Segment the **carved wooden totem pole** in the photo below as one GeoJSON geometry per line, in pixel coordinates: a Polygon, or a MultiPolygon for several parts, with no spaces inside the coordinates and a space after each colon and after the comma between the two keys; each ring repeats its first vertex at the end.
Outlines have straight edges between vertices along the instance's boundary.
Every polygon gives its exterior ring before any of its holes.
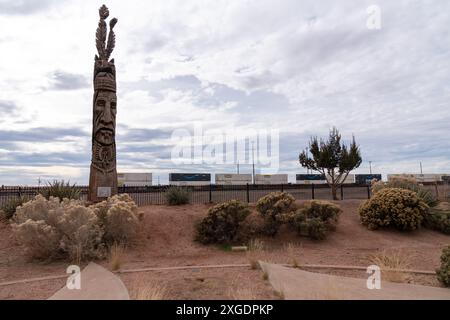
{"type": "Polygon", "coordinates": [[[95,57],[94,76],[93,121],[92,142],[92,157],[91,162],[88,201],[95,202],[101,201],[112,195],[117,194],[116,146],[115,141],[116,117],[117,100],[116,91],[116,72],[114,63],[114,59],[109,60],[115,46],[115,36],[113,29],[118,20],[115,18],[110,21],[110,31],[107,37],[107,25],[105,21],[109,15],[109,9],[104,5],[99,9],[100,19],[96,35],[96,45],[98,53],[95,57]]]}

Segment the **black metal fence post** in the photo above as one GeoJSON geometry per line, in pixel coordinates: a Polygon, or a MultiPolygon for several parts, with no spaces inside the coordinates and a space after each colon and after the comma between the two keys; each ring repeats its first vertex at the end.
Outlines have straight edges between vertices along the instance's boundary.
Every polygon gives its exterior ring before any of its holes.
{"type": "Polygon", "coordinates": [[[311,197],[313,201],[315,198],[315,186],[313,182],[311,185],[311,195],[313,197],[311,197]]]}
{"type": "Polygon", "coordinates": [[[249,187],[249,186],[248,182],[246,185],[246,189],[247,203],[250,203],[249,187]]]}
{"type": "Polygon", "coordinates": [[[367,185],[367,194],[369,200],[371,198],[371,194],[370,185],[367,185]]]}
{"type": "Polygon", "coordinates": [[[341,186],[341,200],[344,200],[344,192],[343,187],[344,187],[342,183],[341,186]]]}
{"type": "Polygon", "coordinates": [[[281,192],[284,192],[284,188],[282,183],[281,186],[281,192]]]}
{"type": "Polygon", "coordinates": [[[212,184],[210,184],[209,189],[209,203],[212,203],[212,184]]]}

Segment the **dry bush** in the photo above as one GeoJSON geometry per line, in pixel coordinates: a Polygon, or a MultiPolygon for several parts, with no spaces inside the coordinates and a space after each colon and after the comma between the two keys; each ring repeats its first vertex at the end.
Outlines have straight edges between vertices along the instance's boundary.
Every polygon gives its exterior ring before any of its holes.
{"type": "Polygon", "coordinates": [[[24,204],[16,210],[12,227],[19,241],[25,246],[26,250],[32,257],[41,259],[56,258],[69,258],[77,262],[89,258],[104,258],[107,243],[126,243],[136,235],[138,224],[137,207],[128,195],[115,196],[100,204],[88,207],[84,206],[82,201],[65,199],[61,201],[53,196],[48,199],[39,194],[35,199],[24,204]]]}
{"type": "Polygon", "coordinates": [[[279,227],[284,223],[289,222],[291,215],[296,211],[297,207],[295,203],[295,198],[291,194],[283,192],[273,192],[259,199],[256,206],[257,211],[261,214],[265,221],[264,231],[267,235],[271,236],[275,236],[278,231],[279,227]]]}
{"type": "Polygon", "coordinates": [[[100,226],[104,229],[104,242],[108,244],[119,243],[126,244],[133,240],[136,237],[139,225],[139,221],[142,220],[142,216],[138,212],[138,208],[130,196],[126,194],[120,194],[112,197],[100,203],[93,205],[90,207],[98,217],[100,226]]]}
{"type": "Polygon", "coordinates": [[[112,271],[116,271],[120,269],[123,263],[125,248],[124,246],[120,244],[115,243],[110,247],[109,252],[109,264],[112,271]]]}
{"type": "Polygon", "coordinates": [[[363,203],[359,208],[359,212],[361,223],[371,230],[386,227],[394,227],[399,230],[415,230],[421,227],[423,221],[430,208],[412,191],[399,188],[385,188],[378,192],[369,200],[363,203]]]}
{"type": "Polygon", "coordinates": [[[379,267],[381,271],[381,280],[384,281],[402,283],[408,283],[411,279],[410,275],[404,272],[400,272],[397,270],[404,270],[410,268],[410,257],[407,256],[397,251],[389,252],[384,251],[380,253],[373,255],[369,257],[370,262],[379,267]]]}
{"type": "Polygon", "coordinates": [[[437,275],[438,279],[444,286],[449,287],[450,287],[450,246],[447,247],[442,250],[442,254],[440,258],[441,263],[440,268],[436,270],[437,275]]]}
{"type": "Polygon", "coordinates": [[[147,281],[140,279],[134,285],[131,291],[130,298],[133,300],[163,300],[167,299],[167,289],[165,286],[154,281],[147,281]]]}
{"type": "Polygon", "coordinates": [[[250,213],[250,211],[247,204],[242,203],[236,199],[213,206],[209,209],[206,217],[196,224],[196,240],[204,244],[218,243],[219,244],[231,244],[236,243],[239,239],[237,238],[240,226],[250,213]]]}
{"type": "Polygon", "coordinates": [[[14,218],[13,229],[20,242],[25,245],[27,251],[32,257],[42,259],[62,256],[66,256],[75,261],[84,258],[98,257],[101,255],[102,247],[101,241],[103,233],[97,224],[97,218],[93,211],[81,205],[79,201],[66,199],[60,202],[58,198],[51,197],[48,201],[41,195],[37,195],[34,200],[26,203],[17,209],[16,214],[14,218]]]}

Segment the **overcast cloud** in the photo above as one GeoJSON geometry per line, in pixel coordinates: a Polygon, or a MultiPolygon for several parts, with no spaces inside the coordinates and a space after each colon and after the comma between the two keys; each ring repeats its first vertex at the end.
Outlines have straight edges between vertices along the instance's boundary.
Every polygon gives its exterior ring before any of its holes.
{"type": "MultiPolygon", "coordinates": [[[[112,16],[119,18],[116,29],[117,43],[113,56],[116,62],[118,86],[117,144],[119,171],[148,171],[166,181],[168,172],[233,172],[235,165],[175,165],[169,158],[174,143],[171,137],[173,129],[185,129],[191,132],[195,123],[201,123],[204,129],[234,129],[241,131],[273,128],[280,131],[280,171],[291,174],[305,172],[297,163],[299,151],[305,147],[311,135],[326,136],[331,126],[337,126],[347,141],[354,134],[361,147],[364,161],[358,172],[368,172],[368,161],[372,161],[374,170],[381,173],[418,172],[420,160],[426,173],[450,173],[449,107],[450,95],[450,3],[438,0],[421,1],[411,0],[388,1],[332,0],[162,1],[106,1],[112,16]],[[369,30],[366,25],[368,17],[366,10],[373,3],[381,8],[382,30],[369,30]]],[[[95,33],[101,1],[0,0],[0,184],[35,184],[38,179],[64,178],[82,184],[87,184],[90,158],[92,114],[92,75],[95,50],[95,33]]],[[[251,167],[242,165],[241,170],[250,172],[251,167]]]]}

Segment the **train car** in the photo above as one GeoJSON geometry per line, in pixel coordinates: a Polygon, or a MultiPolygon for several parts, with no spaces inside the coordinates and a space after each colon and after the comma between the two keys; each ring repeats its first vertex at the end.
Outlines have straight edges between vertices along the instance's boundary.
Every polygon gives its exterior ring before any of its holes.
{"type": "MultiPolygon", "coordinates": [[[[354,184],[355,182],[355,174],[349,174],[346,178],[342,183],[345,184],[354,184]]],[[[328,174],[327,176],[329,180],[330,182],[331,180],[331,178],[328,174]]],[[[339,183],[341,183],[340,181],[339,183]]]]}
{"type": "Polygon", "coordinates": [[[211,174],[199,173],[170,173],[169,176],[169,184],[175,186],[200,186],[207,185],[211,184],[211,174]]]}
{"type": "Polygon", "coordinates": [[[415,179],[417,182],[422,183],[427,183],[438,182],[442,181],[442,174],[389,174],[388,177],[388,181],[392,180],[394,178],[398,178],[415,179]]]}
{"type": "Polygon", "coordinates": [[[216,174],[215,177],[215,184],[218,185],[242,185],[251,184],[252,182],[252,175],[250,174],[216,174]]]}
{"type": "Polygon", "coordinates": [[[276,174],[270,175],[256,174],[255,177],[255,184],[260,185],[270,185],[283,184],[287,184],[288,182],[288,175],[286,174],[276,174]]]}
{"type": "Polygon", "coordinates": [[[152,173],[118,173],[118,186],[151,186],[152,184],[152,173]]]}
{"type": "Polygon", "coordinates": [[[327,184],[327,182],[326,178],[324,174],[297,174],[296,177],[296,183],[305,185],[308,184],[327,184]]]}
{"type": "Polygon", "coordinates": [[[355,183],[358,184],[371,184],[371,181],[375,179],[375,180],[380,181],[382,180],[382,175],[380,174],[356,174],[355,177],[355,183]]]}
{"type": "Polygon", "coordinates": [[[441,179],[443,182],[450,183],[450,175],[445,174],[441,176],[441,179]]]}

